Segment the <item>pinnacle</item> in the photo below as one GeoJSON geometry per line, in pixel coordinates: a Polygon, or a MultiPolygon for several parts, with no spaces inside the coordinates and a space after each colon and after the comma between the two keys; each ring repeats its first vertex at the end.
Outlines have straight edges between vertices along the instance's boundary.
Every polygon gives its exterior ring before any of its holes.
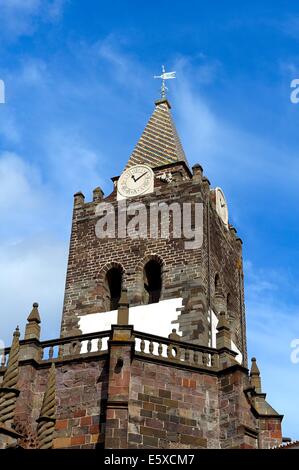
{"type": "Polygon", "coordinates": [[[154,110],[142,134],[131,155],[127,165],[129,167],[138,164],[144,164],[153,168],[181,161],[188,163],[173,121],[170,110],[170,104],[166,98],[156,101],[154,110]]]}
{"type": "Polygon", "coordinates": [[[255,375],[256,376],[260,376],[260,371],[258,367],[256,362],[256,358],[254,357],[251,359],[252,363],[250,373],[251,376],[255,375]]]}
{"type": "Polygon", "coordinates": [[[38,309],[39,304],[35,302],[34,301],[32,310],[27,319],[28,322],[32,322],[41,323],[40,317],[38,309]]]}
{"type": "Polygon", "coordinates": [[[19,338],[20,337],[20,333],[19,326],[17,325],[15,330],[13,334],[14,337],[18,337],[19,338]]]}

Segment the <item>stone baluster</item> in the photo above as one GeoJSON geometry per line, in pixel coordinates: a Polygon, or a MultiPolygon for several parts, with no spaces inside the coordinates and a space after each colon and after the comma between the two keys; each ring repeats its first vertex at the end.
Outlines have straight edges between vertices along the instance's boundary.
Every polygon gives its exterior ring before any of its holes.
{"type": "Polygon", "coordinates": [[[153,341],[150,341],[149,344],[149,354],[152,355],[153,355],[154,348],[154,344],[153,341]]]}

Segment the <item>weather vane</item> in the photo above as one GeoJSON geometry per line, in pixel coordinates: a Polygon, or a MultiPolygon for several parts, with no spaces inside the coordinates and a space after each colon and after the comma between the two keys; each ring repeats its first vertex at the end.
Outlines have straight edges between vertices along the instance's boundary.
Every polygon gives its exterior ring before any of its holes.
{"type": "Polygon", "coordinates": [[[162,65],[162,74],[159,76],[154,76],[155,79],[162,79],[161,90],[161,98],[164,99],[166,98],[166,92],[168,89],[165,84],[165,80],[172,79],[176,78],[176,72],[174,71],[170,72],[166,72],[165,69],[164,65],[162,65]]]}

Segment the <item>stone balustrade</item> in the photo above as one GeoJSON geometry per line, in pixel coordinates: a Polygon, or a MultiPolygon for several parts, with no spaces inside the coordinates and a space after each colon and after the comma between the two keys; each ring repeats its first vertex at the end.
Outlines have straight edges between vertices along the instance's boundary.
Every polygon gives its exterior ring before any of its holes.
{"type": "Polygon", "coordinates": [[[62,338],[55,340],[40,342],[42,351],[41,357],[41,361],[53,361],[53,359],[61,360],[80,355],[91,355],[108,352],[108,341],[110,337],[111,331],[98,332],[70,337],[62,338]]]}
{"type": "Polygon", "coordinates": [[[140,332],[134,331],[135,343],[135,354],[150,358],[166,361],[176,362],[182,366],[183,365],[201,368],[218,368],[219,361],[218,358],[218,352],[216,349],[184,342],[178,341],[140,332]]]}
{"type": "MultiPolygon", "coordinates": [[[[145,357],[149,359],[180,364],[180,366],[190,366],[198,368],[204,368],[217,369],[219,365],[219,357],[216,349],[161,337],[136,331],[133,331],[135,342],[135,355],[145,357]]],[[[111,330],[80,335],[39,342],[38,347],[40,348],[39,361],[41,363],[69,360],[69,359],[84,356],[104,354],[108,352],[108,343],[111,338],[111,330]]],[[[0,366],[3,370],[6,367],[10,348],[5,348],[0,354],[0,366]]],[[[28,340],[21,340],[20,346],[28,344],[28,340]]]]}

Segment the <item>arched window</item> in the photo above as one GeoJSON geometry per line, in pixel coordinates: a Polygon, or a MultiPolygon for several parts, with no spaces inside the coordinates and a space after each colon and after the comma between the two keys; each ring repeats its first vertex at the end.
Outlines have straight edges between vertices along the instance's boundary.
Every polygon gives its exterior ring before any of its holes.
{"type": "Polygon", "coordinates": [[[144,267],[144,301],[149,304],[159,302],[161,294],[162,284],[162,275],[161,264],[157,260],[153,259],[148,261],[144,267]]]}
{"type": "Polygon", "coordinates": [[[114,310],[118,308],[120,298],[121,294],[122,282],[122,272],[120,268],[118,267],[111,267],[113,268],[109,269],[106,275],[106,287],[110,304],[109,306],[110,310],[114,310]]]}

